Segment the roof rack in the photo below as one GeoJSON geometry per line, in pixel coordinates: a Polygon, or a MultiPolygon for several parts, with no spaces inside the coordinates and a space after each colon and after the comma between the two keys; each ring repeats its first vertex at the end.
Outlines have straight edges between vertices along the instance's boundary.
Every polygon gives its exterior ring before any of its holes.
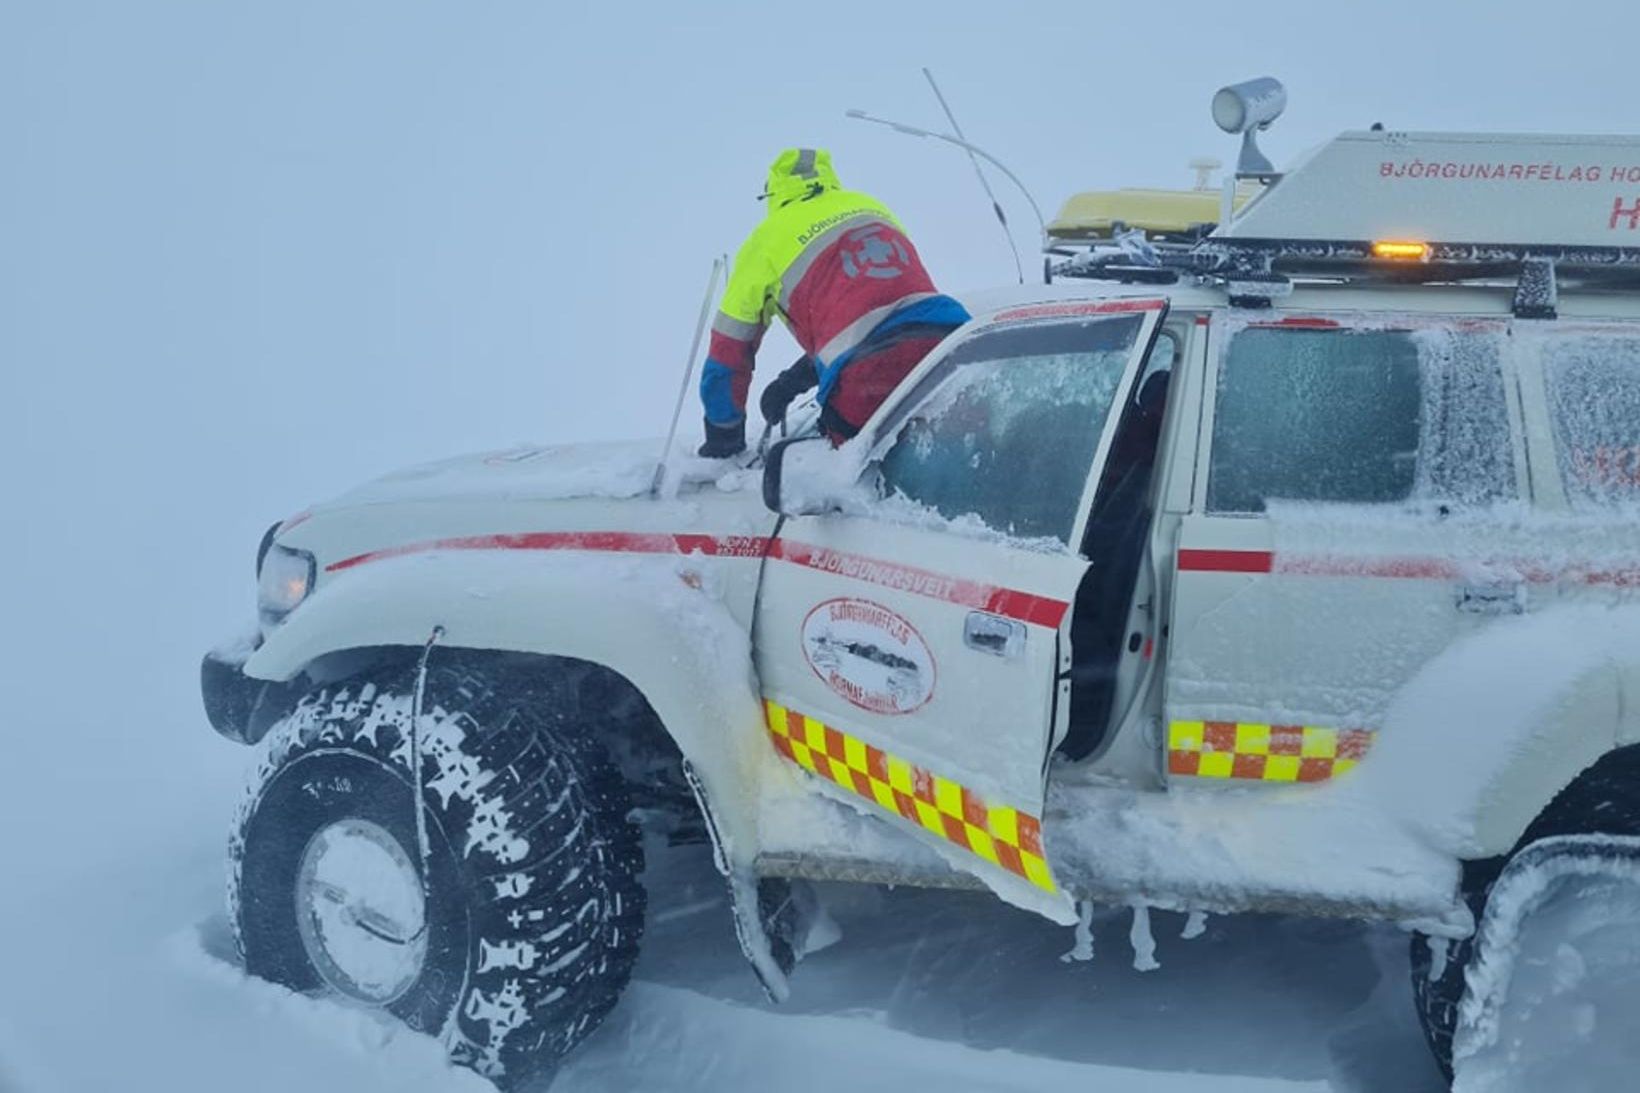
{"type": "Polygon", "coordinates": [[[1492,244],[1421,244],[1423,255],[1413,260],[1385,257],[1374,243],[1361,241],[1221,239],[1209,238],[1192,247],[1156,250],[1154,261],[1140,261],[1132,251],[1094,249],[1051,266],[1051,276],[1141,284],[1173,284],[1184,278],[1225,285],[1236,306],[1264,306],[1289,292],[1295,280],[1401,284],[1483,282],[1516,284],[1515,314],[1524,318],[1553,318],[1560,280],[1640,290],[1640,247],[1556,247],[1492,244]]]}
{"type": "Polygon", "coordinates": [[[1193,243],[1163,241],[1146,249],[1120,238],[1091,244],[1080,254],[1049,248],[1066,259],[1048,266],[1049,276],[1157,284],[1192,278],[1222,284],[1238,306],[1264,306],[1290,291],[1294,280],[1408,283],[1447,282],[1514,283],[1517,316],[1552,319],[1561,281],[1640,288],[1640,138],[1395,133],[1376,130],[1345,133],[1317,150],[1284,176],[1261,176],[1266,185],[1225,222],[1193,243]]]}
{"type": "MultiPolygon", "coordinates": [[[[1184,273],[1208,273],[1205,263],[1191,256],[1217,227],[1219,194],[1199,187],[1194,190],[1127,189],[1111,191],[1088,191],[1072,195],[1046,229],[1044,277],[1050,284],[1055,277],[1086,278],[1148,284],[1172,284],[1184,273]]],[[[1248,192],[1240,200],[1252,198],[1248,192]]]]}

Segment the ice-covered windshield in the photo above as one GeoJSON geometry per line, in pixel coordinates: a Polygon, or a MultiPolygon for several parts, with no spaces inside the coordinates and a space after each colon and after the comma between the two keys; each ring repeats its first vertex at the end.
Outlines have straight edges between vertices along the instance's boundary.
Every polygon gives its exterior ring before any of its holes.
{"type": "Polygon", "coordinates": [[[1640,501],[1640,334],[1571,334],[1543,340],[1541,349],[1550,411],[1564,486],[1570,504],[1581,507],[1640,501]]]}
{"type": "Polygon", "coordinates": [[[1055,539],[1068,545],[1098,443],[1144,319],[1138,315],[1123,315],[1070,323],[1013,327],[980,333],[957,347],[919,383],[895,427],[897,439],[880,463],[885,492],[934,510],[947,519],[976,518],[992,530],[1020,539],[1055,539]]]}

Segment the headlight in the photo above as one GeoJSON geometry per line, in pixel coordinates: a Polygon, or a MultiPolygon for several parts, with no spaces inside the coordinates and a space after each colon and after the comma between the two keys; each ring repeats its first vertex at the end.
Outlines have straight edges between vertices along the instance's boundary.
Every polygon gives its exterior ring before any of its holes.
{"type": "Polygon", "coordinates": [[[263,556],[258,573],[258,608],[264,624],[276,623],[302,602],[312,589],[316,575],[316,562],[312,554],[271,543],[263,556]]]}

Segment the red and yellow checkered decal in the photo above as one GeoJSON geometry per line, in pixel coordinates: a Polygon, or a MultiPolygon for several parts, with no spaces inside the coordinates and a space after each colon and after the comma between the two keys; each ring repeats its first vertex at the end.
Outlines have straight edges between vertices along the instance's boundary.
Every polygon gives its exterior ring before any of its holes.
{"type": "Polygon", "coordinates": [[[1348,772],[1364,757],[1372,744],[1374,733],[1368,730],[1210,721],[1179,721],[1170,723],[1168,765],[1170,775],[1202,778],[1311,783],[1326,781],[1348,772]]]}
{"type": "Polygon", "coordinates": [[[1040,819],[1013,808],[989,803],[965,787],[883,751],[859,739],[768,700],[765,704],[768,732],[777,751],[800,766],[962,848],[1048,892],[1057,891],[1042,848],[1040,819]]]}

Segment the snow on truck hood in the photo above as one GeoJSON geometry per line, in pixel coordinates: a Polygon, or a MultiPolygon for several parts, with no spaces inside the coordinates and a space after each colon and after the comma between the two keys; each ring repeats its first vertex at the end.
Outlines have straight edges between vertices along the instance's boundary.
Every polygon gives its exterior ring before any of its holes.
{"type": "MultiPolygon", "coordinates": [[[[395,471],[346,492],[321,507],[347,507],[366,504],[482,497],[501,500],[558,500],[576,498],[630,499],[644,495],[651,489],[663,444],[659,439],[549,445],[522,444],[503,450],[463,455],[395,471]]],[[[672,474],[690,486],[714,485],[725,492],[746,488],[758,479],[759,474],[722,461],[700,459],[682,449],[674,449],[671,460],[672,474]]]]}

